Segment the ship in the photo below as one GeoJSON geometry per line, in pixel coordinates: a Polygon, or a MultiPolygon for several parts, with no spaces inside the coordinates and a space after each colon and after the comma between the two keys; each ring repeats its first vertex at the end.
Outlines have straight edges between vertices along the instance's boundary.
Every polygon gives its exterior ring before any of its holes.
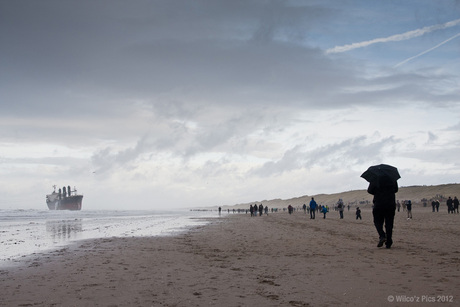
{"type": "Polygon", "coordinates": [[[83,195],[78,195],[75,186],[73,192],[69,185],[66,189],[65,185],[61,191],[61,187],[56,193],[56,185],[54,185],[54,191],[50,194],[46,195],[46,202],[49,210],[81,210],[82,206],[82,201],[83,195]]]}

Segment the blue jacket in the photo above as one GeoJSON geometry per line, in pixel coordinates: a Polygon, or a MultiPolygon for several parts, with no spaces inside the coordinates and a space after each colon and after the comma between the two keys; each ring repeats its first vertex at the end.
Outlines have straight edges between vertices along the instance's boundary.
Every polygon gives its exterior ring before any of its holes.
{"type": "Polygon", "coordinates": [[[317,203],[313,200],[311,200],[309,205],[311,210],[315,210],[317,206],[317,203]]]}

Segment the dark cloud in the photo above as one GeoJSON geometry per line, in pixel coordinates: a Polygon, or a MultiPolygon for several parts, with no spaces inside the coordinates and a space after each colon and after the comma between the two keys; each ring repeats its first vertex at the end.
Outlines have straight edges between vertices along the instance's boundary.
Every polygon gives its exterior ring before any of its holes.
{"type": "MultiPolygon", "coordinates": [[[[269,180],[267,186],[291,188],[298,185],[289,176],[321,169],[326,175],[347,174],[384,159],[417,157],[421,163],[435,159],[434,152],[424,154],[422,146],[458,145],[459,120],[452,120],[458,112],[459,101],[457,64],[453,44],[443,46],[448,58],[433,52],[429,55],[437,59],[426,64],[414,61],[396,70],[393,65],[421,51],[407,42],[382,44],[348,53],[329,55],[324,50],[338,46],[406,32],[414,27],[413,14],[417,10],[433,19],[434,8],[441,6],[440,24],[456,13],[455,9],[446,16],[447,6],[430,1],[402,3],[388,2],[376,4],[365,1],[213,1],[121,1],[19,0],[0,2],[0,145],[3,171],[10,165],[22,165],[26,175],[36,171],[36,178],[47,177],[47,183],[66,174],[80,174],[80,181],[91,181],[83,175],[95,170],[91,178],[101,186],[134,180],[144,191],[168,189],[175,198],[179,191],[202,191],[207,186],[200,179],[215,179],[214,191],[226,191],[232,195],[255,191],[262,181],[269,180]],[[30,158],[14,160],[15,151],[30,150],[30,158]],[[437,119],[441,124],[426,121],[428,117],[437,119]],[[420,119],[410,120],[416,111],[420,119]]],[[[443,158],[455,160],[450,150],[443,158]]],[[[425,17],[414,23],[423,28],[425,17]]],[[[425,40],[433,46],[433,37],[425,40]]],[[[430,48],[421,43],[422,51],[430,48]]]]}

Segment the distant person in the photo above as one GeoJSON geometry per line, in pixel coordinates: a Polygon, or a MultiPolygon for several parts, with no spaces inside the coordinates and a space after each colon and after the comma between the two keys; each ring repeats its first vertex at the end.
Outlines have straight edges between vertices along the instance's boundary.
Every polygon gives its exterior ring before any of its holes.
{"type": "Polygon", "coordinates": [[[370,183],[367,192],[375,196],[373,198],[373,212],[374,224],[379,235],[379,241],[377,247],[382,247],[384,243],[387,248],[391,248],[393,242],[392,238],[394,219],[396,208],[396,204],[395,195],[398,191],[398,183],[387,176],[382,176],[377,180],[370,183]],[[385,225],[385,232],[383,229],[385,225]]]}
{"type": "Polygon", "coordinates": [[[264,208],[262,204],[260,204],[259,207],[259,213],[261,217],[263,214],[264,208]]]}
{"type": "Polygon", "coordinates": [[[305,215],[307,212],[307,208],[306,204],[303,204],[303,207],[302,207],[304,211],[305,215]]]}
{"type": "Polygon", "coordinates": [[[326,219],[326,215],[328,211],[328,210],[326,206],[322,206],[321,211],[323,214],[323,219],[326,219]]]}
{"type": "Polygon", "coordinates": [[[456,196],[455,196],[453,200],[453,213],[457,213],[458,215],[459,211],[459,201],[456,196]]]}
{"type": "Polygon", "coordinates": [[[436,212],[439,212],[440,203],[439,200],[436,200],[436,212]]]}
{"type": "Polygon", "coordinates": [[[250,216],[253,217],[254,215],[254,209],[252,205],[250,205],[250,210],[249,208],[250,214],[250,216]]]}
{"type": "Polygon", "coordinates": [[[453,201],[451,197],[449,196],[446,202],[446,203],[448,210],[449,215],[450,213],[454,213],[453,210],[453,201]]]}
{"type": "Polygon", "coordinates": [[[222,208],[220,207],[218,208],[219,214],[220,216],[221,214],[221,212],[222,208]]]}
{"type": "Polygon", "coordinates": [[[412,214],[411,209],[412,211],[412,205],[411,200],[407,200],[409,201],[406,201],[407,218],[408,220],[411,219],[412,219],[412,214]]]}
{"type": "Polygon", "coordinates": [[[435,212],[436,208],[436,201],[434,200],[433,199],[431,203],[432,207],[432,212],[435,212]]]}
{"type": "Polygon", "coordinates": [[[293,210],[293,208],[290,204],[288,207],[288,213],[291,214],[292,214],[293,210]]]}
{"type": "Polygon", "coordinates": [[[361,211],[359,207],[357,207],[356,210],[356,220],[360,219],[361,220],[362,220],[361,213],[361,211]]]}
{"type": "Polygon", "coordinates": [[[309,202],[310,212],[310,219],[315,219],[315,214],[317,206],[317,204],[312,196],[310,203],[309,202]]]}
{"type": "Polygon", "coordinates": [[[339,210],[340,219],[343,219],[344,205],[342,199],[339,199],[338,203],[337,204],[338,212],[339,210]]]}
{"type": "Polygon", "coordinates": [[[265,206],[264,211],[267,216],[268,214],[269,208],[267,207],[269,206],[265,206]]]}
{"type": "Polygon", "coordinates": [[[400,211],[401,205],[399,201],[399,199],[396,204],[397,210],[399,213],[400,211]]]}

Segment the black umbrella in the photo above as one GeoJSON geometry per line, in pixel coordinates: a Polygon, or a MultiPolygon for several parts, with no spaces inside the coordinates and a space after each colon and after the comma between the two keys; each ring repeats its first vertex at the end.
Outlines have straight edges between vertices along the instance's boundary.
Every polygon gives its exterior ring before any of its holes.
{"type": "Polygon", "coordinates": [[[369,182],[375,182],[380,178],[384,176],[388,176],[391,180],[396,181],[401,177],[399,173],[397,168],[390,165],[385,164],[381,164],[379,165],[375,165],[368,168],[368,169],[360,176],[369,182]]]}

